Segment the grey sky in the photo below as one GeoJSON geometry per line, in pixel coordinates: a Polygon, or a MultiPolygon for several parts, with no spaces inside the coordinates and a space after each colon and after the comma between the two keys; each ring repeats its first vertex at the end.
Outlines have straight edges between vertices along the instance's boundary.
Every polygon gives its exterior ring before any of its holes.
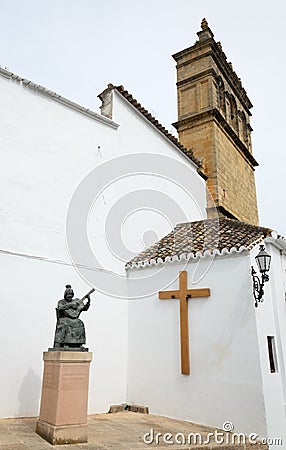
{"type": "Polygon", "coordinates": [[[285,114],[284,109],[286,101],[285,86],[286,63],[285,58],[285,8],[283,0],[269,2],[258,0],[241,0],[237,2],[222,0],[213,1],[169,0],[104,0],[18,0],[10,1],[0,0],[0,15],[1,19],[0,36],[1,47],[0,64],[14,72],[97,111],[99,103],[96,97],[109,83],[121,84],[169,129],[177,117],[175,61],[171,58],[172,54],[193,44],[202,18],[206,17],[217,41],[222,43],[223,49],[234,68],[254,105],[252,123],[253,152],[260,165],[256,170],[256,175],[261,225],[272,227],[286,236],[285,187],[285,114]]]}

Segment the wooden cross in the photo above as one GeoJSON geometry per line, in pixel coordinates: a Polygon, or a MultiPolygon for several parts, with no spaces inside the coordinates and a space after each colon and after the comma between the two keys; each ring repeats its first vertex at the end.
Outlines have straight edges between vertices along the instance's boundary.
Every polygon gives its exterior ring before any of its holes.
{"type": "Polygon", "coordinates": [[[210,297],[210,289],[206,288],[194,289],[187,289],[187,271],[181,271],[179,278],[179,290],[167,291],[163,291],[159,292],[159,299],[165,300],[166,299],[180,299],[180,332],[181,354],[181,373],[185,375],[189,375],[190,373],[189,342],[188,321],[188,299],[196,297],[210,297]]]}

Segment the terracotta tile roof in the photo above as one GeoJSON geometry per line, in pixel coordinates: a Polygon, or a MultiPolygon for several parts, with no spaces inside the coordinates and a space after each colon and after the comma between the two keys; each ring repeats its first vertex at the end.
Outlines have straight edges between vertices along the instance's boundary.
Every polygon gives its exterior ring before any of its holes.
{"type": "Polygon", "coordinates": [[[180,224],[176,226],[174,230],[162,239],[138,255],[126,264],[126,268],[155,260],[161,259],[163,263],[167,259],[175,257],[180,258],[183,254],[187,255],[192,254],[195,258],[198,254],[203,254],[207,251],[211,253],[215,251],[219,253],[223,251],[229,251],[233,248],[238,251],[242,248],[250,249],[255,245],[271,234],[272,229],[256,226],[243,222],[226,218],[210,219],[180,224]]]}
{"type": "MultiPolygon", "coordinates": [[[[150,122],[162,133],[175,145],[179,148],[179,150],[183,153],[193,162],[200,168],[202,167],[201,161],[194,156],[192,150],[188,149],[182,145],[176,137],[169,133],[167,129],[160,124],[157,119],[152,116],[127,90],[126,91],[122,85],[120,86],[112,86],[117,91],[131,104],[150,122]]],[[[205,179],[205,175],[199,172],[205,179]]]]}

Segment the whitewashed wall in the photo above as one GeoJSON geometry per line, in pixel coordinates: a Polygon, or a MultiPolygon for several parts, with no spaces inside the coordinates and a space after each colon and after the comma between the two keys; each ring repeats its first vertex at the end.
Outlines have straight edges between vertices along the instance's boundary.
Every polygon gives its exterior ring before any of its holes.
{"type": "MultiPolygon", "coordinates": [[[[82,293],[86,291],[88,287],[75,271],[73,267],[34,259],[0,254],[1,276],[1,328],[0,332],[2,347],[0,352],[1,366],[1,396],[0,413],[2,417],[29,416],[38,415],[43,365],[42,360],[42,352],[52,346],[56,321],[55,312],[55,306],[63,291],[63,280],[67,280],[77,288],[77,292],[82,293]]],[[[90,382],[89,411],[93,413],[97,411],[107,411],[111,404],[124,402],[126,394],[126,333],[127,323],[126,304],[94,294],[89,312],[81,314],[86,327],[87,339],[87,345],[93,353],[93,360],[91,365],[90,382]],[[117,337],[113,338],[113,332],[117,337]]]]}
{"type": "MultiPolygon", "coordinates": [[[[190,166],[190,185],[196,186],[200,207],[194,207],[194,202],[179,188],[165,180],[128,177],[110,185],[95,203],[89,217],[88,230],[91,245],[104,268],[124,276],[124,262],[113,255],[105,241],[105,220],[116,201],[130,191],[148,187],[171,196],[179,204],[183,204],[190,221],[201,217],[199,211],[205,208],[204,182],[196,173],[192,164],[168,141],[117,94],[114,103],[114,116],[120,125],[118,129],[91,118],[15,81],[0,77],[0,149],[1,153],[0,194],[1,216],[0,245],[1,276],[0,293],[2,299],[0,336],[2,344],[0,354],[1,377],[0,392],[0,417],[26,416],[37,415],[42,371],[42,352],[52,345],[55,323],[55,305],[62,296],[65,283],[72,284],[76,295],[81,297],[90,287],[72,266],[66,244],[66,215],[73,192],[86,175],[96,167],[117,156],[145,152],[167,155],[190,166]]],[[[87,330],[87,344],[94,353],[91,372],[89,412],[108,411],[110,405],[126,402],[128,318],[127,302],[119,298],[113,298],[107,293],[93,294],[91,310],[83,317],[87,330]]],[[[147,210],[143,219],[142,214],[133,216],[122,232],[126,244],[135,254],[143,248],[142,237],[145,229],[154,231],[154,241],[173,228],[173,223],[147,210]]],[[[115,223],[117,232],[121,224],[115,223]]]]}
{"type": "MultiPolygon", "coordinates": [[[[132,106],[115,90],[113,94],[113,120],[120,124],[117,133],[117,151],[101,145],[101,162],[103,163],[117,156],[140,155],[145,154],[144,162],[149,168],[149,173],[142,169],[143,173],[134,175],[133,170],[140,172],[140,165],[136,166],[132,161],[118,160],[117,164],[121,167],[127,163],[125,176],[108,186],[104,193],[105,211],[100,203],[100,199],[94,203],[90,218],[91,225],[101,216],[101,223],[97,226],[102,229],[101,245],[105,238],[104,223],[118,198],[125,207],[125,201],[129,192],[134,192],[133,202],[130,201],[130,213],[134,211],[123,224],[114,223],[115,230],[122,226],[120,232],[127,248],[131,250],[130,259],[144,249],[143,241],[145,231],[153,231],[153,240],[146,242],[145,248],[149,246],[171,231],[178,222],[206,219],[206,208],[205,181],[197,174],[195,165],[174,145],[132,106]],[[155,157],[170,157],[178,163],[180,167],[174,167],[172,172],[166,177],[164,167],[157,171],[155,157]],[[142,201],[141,195],[143,188],[152,192],[156,211],[144,209],[136,212],[136,208],[141,209],[142,201]],[[166,211],[166,205],[162,203],[158,194],[162,194],[169,206],[166,211]],[[187,176],[181,172],[183,167],[187,168],[187,176]],[[181,215],[175,208],[181,209],[181,215]]],[[[123,275],[125,271],[122,261],[117,261],[108,254],[108,265],[114,270],[123,275]]],[[[101,252],[107,254],[107,249],[101,252]]]]}
{"type": "MultiPolygon", "coordinates": [[[[161,414],[221,428],[225,421],[232,421],[236,431],[247,433],[257,433],[261,436],[267,435],[259,354],[250,275],[250,259],[246,253],[234,256],[216,257],[210,266],[210,257],[200,261],[199,274],[206,272],[201,281],[191,286],[191,281],[197,262],[189,262],[186,267],[180,262],[170,264],[165,271],[166,279],[173,280],[180,270],[186,269],[188,273],[188,287],[207,287],[211,289],[210,299],[202,298],[189,300],[189,323],[191,366],[191,374],[188,376],[180,374],[179,312],[179,300],[159,301],[157,292],[144,299],[129,301],[129,336],[127,398],[128,402],[149,406],[151,413],[161,414]]],[[[143,269],[133,269],[129,271],[130,280],[139,276],[142,272],[150,276],[156,270],[155,266],[143,269]]],[[[178,280],[171,283],[169,289],[178,289],[178,280]]]]}
{"type": "MultiPolygon", "coordinates": [[[[269,438],[280,438],[283,442],[283,446],[279,445],[279,448],[286,448],[286,385],[285,370],[286,340],[286,314],[285,291],[285,278],[286,260],[281,251],[269,242],[266,246],[266,250],[271,256],[270,281],[265,284],[265,292],[263,304],[261,302],[256,310],[256,317],[263,385],[268,433],[269,438]],[[273,336],[275,340],[278,368],[278,373],[271,373],[269,359],[267,340],[267,336],[273,336]]],[[[251,258],[252,264],[256,269],[255,257],[258,253],[257,246],[251,253],[251,258]]]]}
{"type": "MultiPolygon", "coordinates": [[[[0,337],[3,344],[0,351],[1,383],[0,417],[5,417],[37,415],[42,373],[42,352],[52,345],[55,325],[55,307],[58,300],[62,298],[65,284],[71,282],[78,297],[91,289],[79,276],[70,263],[66,246],[65,223],[68,205],[74,190],[83,177],[97,164],[97,145],[116,148],[116,130],[60,104],[48,97],[23,87],[19,83],[0,78],[1,101],[0,120],[1,173],[0,180],[1,227],[0,238],[1,264],[1,318],[0,337]]],[[[125,303],[112,300],[101,294],[93,295],[91,310],[85,316],[88,340],[87,344],[94,353],[94,360],[91,367],[91,375],[89,407],[91,412],[107,410],[111,403],[125,401],[126,377],[127,311],[125,303]],[[110,329],[112,329],[116,339],[110,339],[110,329]]]]}

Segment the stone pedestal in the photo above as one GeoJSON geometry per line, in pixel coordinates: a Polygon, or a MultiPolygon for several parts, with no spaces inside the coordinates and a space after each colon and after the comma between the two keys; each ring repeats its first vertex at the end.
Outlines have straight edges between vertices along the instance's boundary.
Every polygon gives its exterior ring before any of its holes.
{"type": "Polygon", "coordinates": [[[73,443],[87,443],[87,415],[89,372],[89,368],[92,357],[92,352],[52,351],[43,353],[44,365],[44,372],[43,376],[40,414],[36,430],[39,435],[53,445],[73,443]]]}

